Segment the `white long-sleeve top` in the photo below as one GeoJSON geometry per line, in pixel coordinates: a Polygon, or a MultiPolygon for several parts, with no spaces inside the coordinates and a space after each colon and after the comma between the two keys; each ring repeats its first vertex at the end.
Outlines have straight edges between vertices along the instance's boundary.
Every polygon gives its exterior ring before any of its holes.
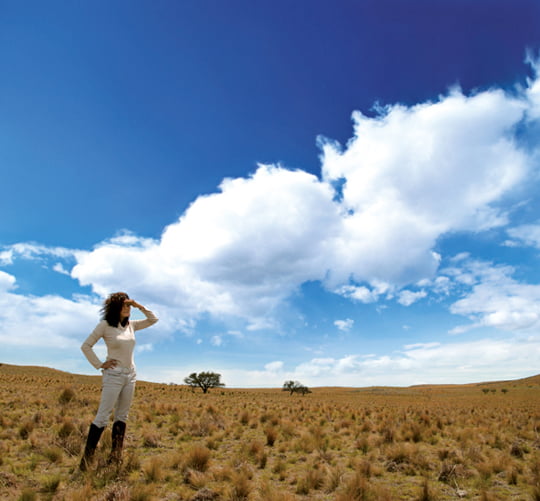
{"type": "Polygon", "coordinates": [[[102,337],[107,347],[107,360],[114,360],[118,361],[118,366],[125,368],[135,368],[133,354],[136,341],[134,332],[141,329],[148,327],[156,323],[158,319],[153,312],[144,308],[139,309],[146,317],[146,319],[140,320],[130,320],[124,328],[120,323],[117,327],[110,326],[105,319],[100,321],[93,331],[83,343],[81,349],[88,360],[96,369],[100,369],[103,363],[94,352],[93,347],[102,337]]]}

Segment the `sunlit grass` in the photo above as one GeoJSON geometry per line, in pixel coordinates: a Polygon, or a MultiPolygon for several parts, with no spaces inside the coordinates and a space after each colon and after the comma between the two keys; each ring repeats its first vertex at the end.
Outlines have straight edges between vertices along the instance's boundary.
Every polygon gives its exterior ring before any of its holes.
{"type": "Polygon", "coordinates": [[[106,464],[111,444],[110,427],[105,431],[96,454],[96,468],[82,474],[77,468],[86,435],[99,401],[101,383],[98,377],[75,376],[51,370],[0,365],[0,487],[7,499],[36,500],[40,499],[85,500],[97,499],[136,500],[184,499],[197,501],[214,500],[274,501],[311,500],[447,500],[460,498],[492,500],[540,498],[540,378],[515,383],[441,387],[348,389],[317,388],[304,397],[275,390],[218,390],[205,395],[180,386],[139,383],[127,430],[122,466],[113,468],[106,464]]]}

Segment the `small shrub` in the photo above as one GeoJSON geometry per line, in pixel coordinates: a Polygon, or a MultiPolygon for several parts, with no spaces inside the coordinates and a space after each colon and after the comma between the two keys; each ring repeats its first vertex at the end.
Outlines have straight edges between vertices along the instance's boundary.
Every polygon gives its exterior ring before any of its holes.
{"type": "Polygon", "coordinates": [[[74,400],[76,395],[74,390],[71,388],[65,388],[60,395],[58,400],[60,404],[64,405],[68,404],[72,401],[74,400]]]}
{"type": "Polygon", "coordinates": [[[517,458],[523,458],[525,451],[523,447],[517,442],[514,442],[511,447],[510,452],[511,455],[517,458]]]}
{"type": "Polygon", "coordinates": [[[281,459],[278,459],[273,468],[272,467],[272,472],[277,475],[278,475],[279,480],[283,481],[285,478],[285,473],[287,469],[286,463],[281,459]]]}
{"type": "Polygon", "coordinates": [[[331,493],[335,491],[339,486],[341,482],[344,472],[342,468],[338,467],[330,468],[327,471],[325,485],[325,490],[327,493],[331,493]]]}
{"type": "Polygon", "coordinates": [[[62,439],[64,439],[75,433],[77,429],[75,425],[70,421],[65,421],[62,425],[58,432],[58,437],[62,439]]]}
{"type": "Polygon", "coordinates": [[[145,431],[143,435],[143,447],[151,448],[155,448],[159,447],[159,435],[156,433],[152,431],[145,431]]]}
{"type": "Polygon", "coordinates": [[[195,494],[190,498],[190,501],[214,501],[219,499],[219,494],[216,492],[205,487],[201,489],[195,494]]]}
{"type": "Polygon", "coordinates": [[[366,460],[362,460],[356,467],[356,471],[360,474],[367,479],[369,479],[372,475],[373,471],[373,467],[371,461],[366,460]]]}
{"type": "Polygon", "coordinates": [[[161,460],[157,457],[152,457],[143,467],[143,471],[147,483],[158,482],[162,480],[164,475],[163,468],[163,464],[161,460]]]}
{"type": "Polygon", "coordinates": [[[367,435],[361,435],[356,442],[356,446],[363,454],[367,454],[367,451],[368,453],[370,447],[369,440],[367,435]]]}
{"type": "Polygon", "coordinates": [[[371,499],[371,497],[367,480],[360,474],[357,471],[346,483],[343,489],[336,495],[335,501],[367,501],[371,499]]]}
{"type": "MultiPolygon", "coordinates": [[[[113,484],[107,491],[105,495],[104,499],[114,501],[130,501],[134,499],[131,495],[130,490],[128,486],[123,484],[113,484]]],[[[81,500],[85,498],[81,498],[81,500]]]]}
{"type": "Polygon", "coordinates": [[[393,443],[396,437],[395,436],[395,431],[392,427],[388,427],[386,428],[385,428],[382,435],[383,437],[383,442],[386,443],[393,443]]]}
{"type": "Polygon", "coordinates": [[[61,475],[57,474],[45,478],[42,483],[42,488],[43,492],[47,493],[52,494],[56,493],[60,485],[61,481],[61,475]]]}
{"type": "Polygon", "coordinates": [[[232,484],[228,499],[231,501],[247,501],[252,490],[250,481],[248,476],[245,472],[241,471],[234,474],[232,480],[232,484]]]}
{"type": "Polygon", "coordinates": [[[456,471],[457,465],[444,462],[442,465],[441,470],[438,477],[438,481],[448,483],[452,482],[456,477],[456,471]]]}
{"type": "Polygon", "coordinates": [[[130,493],[129,501],[153,501],[156,499],[154,493],[153,486],[147,485],[135,485],[132,489],[130,493]]]}
{"type": "Polygon", "coordinates": [[[246,453],[252,458],[256,458],[260,456],[264,451],[264,446],[262,442],[258,440],[255,440],[246,445],[246,453]]]}
{"type": "Polygon", "coordinates": [[[277,437],[277,433],[276,429],[272,427],[268,427],[265,431],[266,439],[266,444],[271,447],[273,446],[277,437]]]}
{"type": "Polygon", "coordinates": [[[240,422],[242,425],[246,425],[248,424],[250,419],[249,412],[246,410],[245,410],[241,413],[240,418],[240,422]]]}
{"type": "Polygon", "coordinates": [[[516,469],[514,468],[513,468],[508,472],[507,477],[507,481],[509,485],[517,485],[518,483],[518,473],[516,469]]]}
{"type": "Polygon", "coordinates": [[[139,470],[141,465],[140,462],[139,456],[135,453],[133,452],[129,452],[129,453],[125,455],[125,458],[123,462],[123,467],[126,472],[131,472],[139,470]]]}
{"type": "Polygon", "coordinates": [[[431,494],[429,488],[429,484],[427,479],[426,478],[422,487],[422,491],[419,498],[417,499],[420,501],[434,501],[434,497],[431,494]]]}
{"type": "Polygon", "coordinates": [[[26,421],[26,422],[22,424],[19,428],[18,432],[21,439],[26,440],[29,436],[32,431],[33,431],[34,427],[33,423],[30,421],[26,421]]]}
{"type": "Polygon", "coordinates": [[[324,473],[319,469],[315,469],[311,466],[307,466],[310,468],[305,475],[301,477],[297,484],[296,493],[301,495],[305,495],[309,494],[311,490],[317,490],[321,488],[324,484],[324,473]]]}
{"type": "Polygon", "coordinates": [[[259,489],[260,495],[260,499],[267,501],[295,501],[297,498],[292,494],[278,490],[274,487],[268,482],[264,482],[262,486],[259,489]]]}
{"type": "Polygon", "coordinates": [[[58,463],[61,461],[63,452],[61,451],[63,450],[58,447],[51,447],[47,448],[42,452],[43,456],[47,458],[51,463],[58,463]]]}
{"type": "Polygon", "coordinates": [[[21,494],[21,495],[18,499],[18,501],[37,501],[38,499],[37,493],[32,489],[24,489],[21,494]]]}
{"type": "Polygon", "coordinates": [[[257,457],[258,465],[259,469],[264,469],[266,466],[268,458],[268,456],[267,454],[263,452],[257,457]]]}

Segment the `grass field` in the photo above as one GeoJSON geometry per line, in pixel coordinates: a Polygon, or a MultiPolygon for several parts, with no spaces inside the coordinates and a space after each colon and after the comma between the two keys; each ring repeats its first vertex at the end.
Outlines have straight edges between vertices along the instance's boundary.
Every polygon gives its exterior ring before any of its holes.
{"type": "Polygon", "coordinates": [[[100,395],[100,377],[80,376],[44,368],[0,364],[0,500],[179,500],[202,501],[263,500],[267,501],[322,500],[350,501],[359,500],[540,500],[540,376],[517,381],[455,386],[428,386],[405,388],[315,388],[308,396],[291,395],[278,389],[268,390],[214,389],[205,395],[185,387],[139,382],[127,429],[123,464],[118,468],[108,467],[105,462],[111,442],[109,425],[98,448],[96,467],[83,475],[77,468],[89,425],[97,409],[100,395]]]}

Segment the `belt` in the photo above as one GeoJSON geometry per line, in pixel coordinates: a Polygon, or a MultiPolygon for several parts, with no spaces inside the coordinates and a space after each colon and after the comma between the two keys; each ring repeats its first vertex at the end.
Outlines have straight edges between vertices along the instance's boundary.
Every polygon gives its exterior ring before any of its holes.
{"type": "Polygon", "coordinates": [[[117,367],[106,369],[104,370],[108,370],[115,371],[118,373],[125,374],[129,374],[135,371],[135,369],[133,366],[132,368],[120,367],[117,366],[117,367]]]}

